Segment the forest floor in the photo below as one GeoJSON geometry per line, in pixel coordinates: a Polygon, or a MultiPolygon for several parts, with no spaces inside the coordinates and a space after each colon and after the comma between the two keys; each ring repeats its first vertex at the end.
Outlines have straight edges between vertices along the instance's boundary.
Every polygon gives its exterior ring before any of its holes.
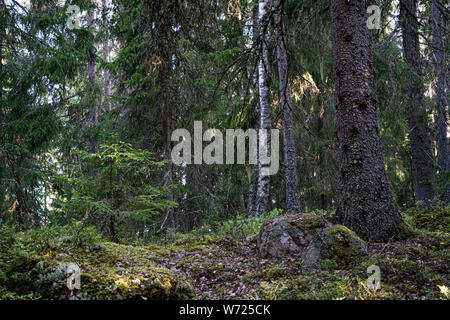
{"type": "MultiPolygon", "coordinates": [[[[369,243],[367,257],[350,265],[341,265],[331,260],[325,262],[322,270],[308,271],[304,269],[301,257],[293,255],[277,259],[260,259],[256,245],[257,233],[255,228],[239,237],[235,235],[198,235],[181,238],[169,244],[136,246],[104,242],[91,246],[69,247],[62,239],[39,241],[32,237],[23,235],[12,240],[0,232],[0,299],[198,299],[208,299],[449,299],[450,275],[449,269],[450,255],[449,245],[450,235],[446,224],[444,230],[416,230],[415,235],[407,240],[387,243],[369,243]],[[55,270],[69,263],[77,263],[81,270],[81,288],[67,291],[65,274],[61,278],[55,270]],[[369,289],[366,283],[369,276],[366,269],[373,264],[381,269],[381,288],[377,290],[369,289]]],[[[448,208],[444,213],[448,223],[448,208]]]]}
{"type": "Polygon", "coordinates": [[[444,297],[439,286],[449,287],[449,267],[450,257],[448,248],[449,240],[448,235],[423,233],[406,241],[393,242],[386,244],[376,243],[368,244],[368,257],[359,263],[351,266],[340,266],[332,261],[322,270],[313,272],[303,270],[301,256],[291,256],[280,259],[261,259],[258,255],[255,242],[237,245],[230,240],[209,244],[205,243],[189,248],[193,251],[182,249],[169,249],[160,261],[162,265],[184,272],[193,282],[195,290],[195,299],[436,299],[444,297]],[[381,289],[376,291],[369,289],[366,284],[368,276],[366,268],[371,265],[378,265],[381,270],[381,289]]]}

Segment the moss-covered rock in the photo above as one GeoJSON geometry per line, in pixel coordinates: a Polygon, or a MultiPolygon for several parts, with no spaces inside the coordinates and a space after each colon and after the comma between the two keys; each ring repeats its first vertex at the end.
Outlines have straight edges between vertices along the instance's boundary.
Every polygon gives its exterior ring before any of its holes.
{"type": "Polygon", "coordinates": [[[304,256],[304,261],[305,269],[320,269],[324,266],[324,262],[331,260],[338,262],[340,264],[347,265],[360,260],[363,256],[367,254],[367,250],[366,243],[361,239],[352,231],[346,227],[341,225],[333,225],[335,226],[328,227],[315,234],[310,243],[304,256]]]}
{"type": "Polygon", "coordinates": [[[418,211],[413,215],[413,222],[415,226],[419,229],[423,229],[431,231],[435,231],[450,232],[450,207],[437,207],[433,208],[430,208],[418,211]]]}
{"type": "Polygon", "coordinates": [[[302,253],[307,246],[315,233],[326,227],[326,222],[323,217],[309,214],[304,214],[300,215],[284,215],[273,218],[264,224],[259,233],[257,244],[258,250],[261,257],[280,257],[287,254],[295,254],[302,253]]]}
{"type": "Polygon", "coordinates": [[[135,247],[111,243],[105,243],[100,250],[93,250],[78,248],[65,257],[56,252],[49,252],[43,256],[41,260],[32,271],[35,276],[35,290],[42,298],[53,299],[66,299],[66,298],[103,300],[118,299],[142,299],[146,300],[161,299],[188,299],[194,297],[194,289],[190,282],[180,273],[157,265],[155,261],[160,253],[151,249],[151,247],[135,247]],[[68,266],[75,265],[79,266],[81,273],[81,285],[79,289],[68,290],[67,280],[71,273],[68,266]]]}

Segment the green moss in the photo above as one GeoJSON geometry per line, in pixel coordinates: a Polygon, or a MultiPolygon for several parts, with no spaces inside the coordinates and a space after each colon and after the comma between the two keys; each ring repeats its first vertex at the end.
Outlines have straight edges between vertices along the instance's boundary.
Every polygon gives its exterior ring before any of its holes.
{"type": "Polygon", "coordinates": [[[41,261],[32,268],[28,267],[34,283],[34,288],[28,288],[38,293],[43,299],[57,299],[67,297],[73,294],[79,297],[89,299],[188,299],[194,297],[194,290],[191,284],[183,275],[163,267],[158,267],[156,262],[161,254],[165,254],[168,250],[164,249],[157,251],[150,247],[135,247],[111,243],[104,243],[100,250],[92,251],[86,248],[75,248],[64,258],[64,263],[75,263],[81,268],[81,288],[69,293],[67,286],[67,278],[64,274],[60,275],[56,274],[56,267],[63,262],[54,258],[62,253],[58,251],[48,251],[44,254],[33,258],[41,261]]]}
{"type": "Polygon", "coordinates": [[[286,275],[286,271],[285,268],[281,267],[272,267],[263,273],[263,279],[268,281],[271,280],[276,280],[285,276],[286,275]]]}
{"type": "MultiPolygon", "coordinates": [[[[358,238],[358,236],[352,231],[346,227],[342,225],[337,225],[334,225],[329,228],[330,233],[334,235],[339,234],[343,236],[343,237],[347,239],[352,238],[358,238]]],[[[363,241],[362,239],[361,241],[363,241]]]]}
{"type": "Polygon", "coordinates": [[[327,238],[333,242],[328,244],[330,249],[331,249],[333,257],[336,258],[341,262],[348,264],[363,256],[363,252],[361,249],[361,243],[365,248],[366,243],[361,239],[352,231],[346,227],[342,225],[334,225],[326,229],[329,234],[327,238]]]}
{"type": "Polygon", "coordinates": [[[420,298],[435,299],[439,298],[439,285],[444,285],[448,286],[449,282],[448,275],[448,262],[450,258],[450,254],[447,247],[441,239],[428,236],[419,237],[410,243],[403,243],[402,246],[395,246],[386,253],[377,255],[362,263],[360,271],[362,277],[366,276],[366,268],[371,265],[376,265],[380,267],[381,273],[382,288],[392,287],[392,297],[396,299],[415,299],[420,298]]]}
{"type": "MultiPolygon", "coordinates": [[[[171,245],[130,246],[103,242],[97,249],[90,246],[77,246],[69,251],[66,245],[47,245],[43,241],[35,242],[22,239],[23,235],[11,238],[7,235],[0,237],[0,299],[51,299],[68,298],[66,282],[50,276],[40,283],[38,279],[52,274],[59,264],[76,263],[81,267],[81,288],[71,294],[88,299],[189,299],[194,297],[193,283],[199,284],[198,279],[206,277],[207,290],[203,293],[204,284],[196,288],[200,298],[230,298],[230,291],[245,288],[236,298],[254,299],[442,299],[441,287],[449,287],[448,268],[450,235],[442,231],[421,231],[419,235],[406,241],[395,241],[385,244],[374,244],[369,257],[361,259],[362,252],[349,251],[352,245],[365,244],[350,229],[338,225],[324,228],[325,222],[321,217],[305,215],[291,215],[290,223],[301,228],[319,231],[314,236],[323,252],[331,253],[320,260],[323,267],[320,271],[306,272],[304,261],[287,259],[273,261],[269,259],[253,269],[254,264],[241,260],[242,252],[222,239],[219,243],[208,238],[179,241],[171,245]],[[376,265],[381,269],[381,289],[376,292],[367,288],[367,266],[376,265]],[[243,270],[251,270],[240,279],[243,270]]],[[[251,254],[252,246],[248,246],[245,252],[251,254]]],[[[49,236],[49,244],[54,242],[49,236]]]]}
{"type": "Polygon", "coordinates": [[[222,272],[226,269],[224,264],[219,264],[213,263],[215,264],[209,265],[207,269],[209,273],[218,273],[222,272]]]}
{"type": "Polygon", "coordinates": [[[188,244],[180,245],[174,245],[173,247],[169,247],[173,250],[183,251],[190,252],[198,252],[205,253],[209,252],[209,250],[207,246],[205,244],[201,243],[191,243],[193,244],[186,243],[188,244]]]}
{"type": "Polygon", "coordinates": [[[399,224],[399,234],[398,239],[401,240],[405,240],[410,238],[417,237],[419,234],[419,232],[412,227],[402,219],[402,220],[399,224]]]}
{"type": "Polygon", "coordinates": [[[357,277],[347,275],[343,275],[325,272],[321,272],[320,279],[317,274],[313,276],[303,275],[290,278],[281,278],[277,280],[264,283],[261,286],[262,299],[272,298],[286,300],[316,300],[366,299],[376,299],[382,297],[387,297],[390,293],[383,291],[376,293],[367,289],[364,285],[363,281],[357,277]]]}
{"type": "Polygon", "coordinates": [[[423,229],[431,231],[441,231],[446,233],[450,232],[450,207],[436,207],[434,208],[430,208],[418,211],[413,215],[413,222],[416,227],[420,229],[423,229]]]}
{"type": "Polygon", "coordinates": [[[432,270],[427,266],[425,266],[415,260],[411,259],[407,254],[403,256],[387,257],[380,259],[377,263],[381,270],[382,275],[385,282],[389,282],[393,287],[404,292],[408,292],[408,294],[420,295],[424,295],[428,292],[422,289],[433,279],[440,281],[440,277],[435,277],[432,270]]]}
{"type": "Polygon", "coordinates": [[[335,270],[339,268],[339,264],[333,259],[324,259],[321,263],[322,269],[325,270],[335,270]]]}
{"type": "Polygon", "coordinates": [[[242,280],[247,282],[250,283],[259,283],[262,281],[271,281],[276,280],[287,277],[289,275],[288,274],[286,266],[279,266],[275,267],[272,267],[268,269],[264,270],[264,269],[257,272],[250,272],[244,275],[242,279],[242,280]]]}
{"type": "Polygon", "coordinates": [[[298,215],[295,219],[291,219],[289,222],[291,225],[302,230],[307,231],[307,233],[311,234],[315,234],[319,230],[326,227],[326,226],[325,222],[323,218],[319,216],[310,214],[300,214],[302,215],[298,215]]]}
{"type": "Polygon", "coordinates": [[[242,278],[242,280],[247,282],[251,283],[256,281],[258,277],[257,276],[254,272],[249,272],[245,274],[242,278]]]}

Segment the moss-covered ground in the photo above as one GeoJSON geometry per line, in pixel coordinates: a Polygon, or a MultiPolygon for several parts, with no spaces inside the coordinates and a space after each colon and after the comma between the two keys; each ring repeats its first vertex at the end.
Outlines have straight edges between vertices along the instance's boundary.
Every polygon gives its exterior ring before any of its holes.
{"type": "Polygon", "coordinates": [[[450,253],[449,248],[448,208],[438,208],[439,214],[429,210],[408,213],[405,219],[415,231],[413,236],[406,240],[386,243],[367,243],[368,255],[349,265],[341,265],[334,260],[326,261],[321,271],[305,271],[300,256],[291,256],[280,259],[262,259],[258,256],[256,246],[257,231],[264,222],[247,222],[252,226],[242,224],[226,227],[240,230],[239,235],[222,232],[207,234],[199,232],[181,236],[169,244],[134,246],[100,241],[93,245],[88,238],[84,243],[71,244],[70,239],[67,243],[62,239],[54,240],[52,234],[40,242],[28,235],[15,236],[4,230],[0,235],[0,299],[56,299],[74,297],[93,299],[448,299],[450,253]],[[63,263],[77,263],[81,270],[81,288],[69,291],[64,281],[44,281],[56,266],[63,263]],[[372,265],[379,266],[381,273],[381,289],[370,289],[366,282],[369,276],[366,269],[372,265]]]}

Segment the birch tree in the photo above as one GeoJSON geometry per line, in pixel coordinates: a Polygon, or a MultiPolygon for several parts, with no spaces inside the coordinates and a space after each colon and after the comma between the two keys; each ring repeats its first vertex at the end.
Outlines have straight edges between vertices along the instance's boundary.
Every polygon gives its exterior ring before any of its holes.
{"type": "MultiPolygon", "coordinates": [[[[268,10],[268,0],[259,0],[258,15],[259,27],[260,49],[258,67],[259,108],[259,128],[268,132],[266,141],[262,142],[266,144],[267,152],[270,152],[270,140],[271,118],[270,93],[268,83],[268,73],[267,69],[268,53],[266,34],[267,33],[269,13],[268,10]]],[[[256,202],[257,210],[257,215],[262,215],[267,212],[269,203],[270,177],[263,172],[268,171],[269,164],[262,163],[261,159],[259,156],[258,165],[258,182],[256,202]]],[[[260,135],[258,146],[260,151],[262,147],[261,143],[263,140],[260,135]]]]}

